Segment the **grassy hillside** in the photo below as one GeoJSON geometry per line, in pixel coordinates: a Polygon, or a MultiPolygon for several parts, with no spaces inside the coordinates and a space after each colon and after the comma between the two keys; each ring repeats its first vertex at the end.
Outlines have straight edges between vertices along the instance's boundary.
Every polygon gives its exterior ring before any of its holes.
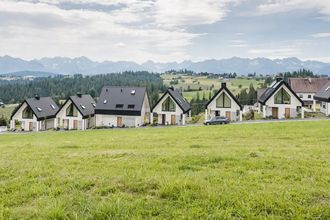
{"type": "Polygon", "coordinates": [[[18,104],[13,104],[11,105],[5,105],[5,107],[0,107],[0,117],[4,116],[6,118],[9,120],[12,113],[17,105],[18,104]]]}
{"type": "Polygon", "coordinates": [[[200,219],[238,218],[259,219],[270,218],[279,219],[301,218],[330,219],[330,193],[329,189],[330,179],[330,125],[328,120],[321,122],[295,122],[196,127],[181,127],[86,131],[82,132],[50,132],[16,135],[0,135],[0,219],[14,218],[100,219],[172,218],[200,219]]]}
{"type": "MultiPolygon", "coordinates": [[[[164,80],[164,85],[170,86],[170,82],[177,79],[179,83],[173,86],[176,88],[181,88],[187,90],[188,88],[197,90],[200,88],[203,90],[199,92],[201,97],[204,90],[207,99],[212,85],[214,86],[213,90],[217,90],[221,87],[221,82],[226,82],[229,89],[235,94],[241,91],[241,89],[247,88],[248,89],[251,83],[254,85],[254,89],[260,87],[259,83],[263,83],[263,80],[258,81],[254,79],[247,79],[249,78],[242,79],[238,78],[234,79],[230,79],[224,80],[208,78],[205,76],[192,76],[181,74],[174,75],[170,74],[163,74],[161,75],[164,80]]],[[[190,100],[195,97],[196,97],[197,93],[195,90],[190,92],[184,92],[183,94],[186,99],[190,100]]]]}

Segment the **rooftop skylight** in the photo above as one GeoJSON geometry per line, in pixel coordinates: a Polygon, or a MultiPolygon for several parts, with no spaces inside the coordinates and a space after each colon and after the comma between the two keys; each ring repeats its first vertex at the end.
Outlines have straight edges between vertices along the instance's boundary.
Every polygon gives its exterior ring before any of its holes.
{"type": "Polygon", "coordinates": [[[80,105],[82,109],[85,109],[86,107],[84,105],[80,105]]]}
{"type": "Polygon", "coordinates": [[[42,109],[40,107],[36,107],[39,112],[42,112],[42,109]]]}
{"type": "Polygon", "coordinates": [[[55,110],[56,109],[54,105],[52,104],[50,105],[53,110],[55,110]]]}

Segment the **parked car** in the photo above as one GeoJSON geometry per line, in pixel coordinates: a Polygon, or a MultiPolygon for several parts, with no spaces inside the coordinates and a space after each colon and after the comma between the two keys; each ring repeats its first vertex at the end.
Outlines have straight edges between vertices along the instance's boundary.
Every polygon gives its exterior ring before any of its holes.
{"type": "Polygon", "coordinates": [[[209,120],[207,120],[203,123],[206,125],[210,125],[223,124],[227,124],[229,123],[229,119],[225,117],[220,116],[216,116],[209,120]]]}

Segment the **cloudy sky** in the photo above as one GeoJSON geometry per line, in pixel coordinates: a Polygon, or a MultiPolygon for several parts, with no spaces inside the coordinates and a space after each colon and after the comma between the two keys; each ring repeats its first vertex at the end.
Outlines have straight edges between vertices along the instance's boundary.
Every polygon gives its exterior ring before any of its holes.
{"type": "Polygon", "coordinates": [[[0,55],[9,55],[29,59],[59,56],[73,57],[86,56],[94,60],[127,60],[141,62],[151,60],[163,62],[174,61],[230,58],[234,56],[251,58],[256,57],[279,58],[295,56],[304,60],[310,59],[330,62],[330,0],[324,0],[0,0],[0,55]]]}

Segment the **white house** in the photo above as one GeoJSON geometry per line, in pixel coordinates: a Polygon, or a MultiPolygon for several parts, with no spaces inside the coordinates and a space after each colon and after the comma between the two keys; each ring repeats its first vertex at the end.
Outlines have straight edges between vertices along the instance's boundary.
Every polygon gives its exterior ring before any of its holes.
{"type": "MultiPolygon", "coordinates": [[[[265,90],[258,99],[260,111],[262,112],[264,118],[270,117],[276,119],[280,119],[297,117],[298,113],[300,112],[302,107],[304,103],[291,88],[286,82],[278,78],[272,85],[265,90]]],[[[302,116],[303,118],[303,113],[302,116]]]]}
{"type": "Polygon", "coordinates": [[[55,120],[56,114],[59,109],[55,102],[49,97],[41,97],[37,96],[34,98],[30,98],[21,103],[12,114],[10,124],[10,129],[13,130],[17,129],[24,131],[39,131],[51,129],[55,127],[55,120]]]}
{"type": "Polygon", "coordinates": [[[320,111],[326,115],[326,116],[330,116],[330,81],[325,85],[315,94],[314,99],[321,102],[320,105],[320,111]]]}
{"type": "Polygon", "coordinates": [[[181,95],[180,91],[173,88],[169,88],[162,96],[157,102],[152,109],[152,115],[157,117],[157,122],[158,124],[169,125],[169,124],[174,125],[185,125],[186,123],[186,119],[191,116],[190,115],[191,113],[191,109],[190,105],[186,99],[181,95]]]}
{"type": "Polygon", "coordinates": [[[243,107],[242,106],[237,99],[229,90],[226,85],[226,83],[221,83],[221,87],[219,91],[212,97],[206,105],[205,114],[205,120],[208,120],[216,116],[221,116],[226,117],[231,121],[241,121],[242,119],[242,111],[243,107]]]}
{"type": "Polygon", "coordinates": [[[314,95],[328,82],[328,78],[288,78],[288,83],[293,91],[297,94],[300,99],[304,102],[304,106],[305,106],[311,109],[315,112],[316,110],[316,104],[320,104],[318,103],[320,102],[314,99],[314,95]]]}
{"type": "Polygon", "coordinates": [[[95,112],[96,122],[96,126],[101,127],[138,127],[150,123],[150,107],[149,100],[146,88],[136,87],[105,86],[102,90],[100,97],[96,105],[95,112]]]}
{"type": "Polygon", "coordinates": [[[96,104],[93,98],[89,95],[83,95],[79,93],[74,96],[70,96],[62,106],[58,112],[56,116],[56,122],[55,120],[56,126],[54,127],[63,128],[69,130],[85,130],[95,126],[95,110],[96,104]]]}

